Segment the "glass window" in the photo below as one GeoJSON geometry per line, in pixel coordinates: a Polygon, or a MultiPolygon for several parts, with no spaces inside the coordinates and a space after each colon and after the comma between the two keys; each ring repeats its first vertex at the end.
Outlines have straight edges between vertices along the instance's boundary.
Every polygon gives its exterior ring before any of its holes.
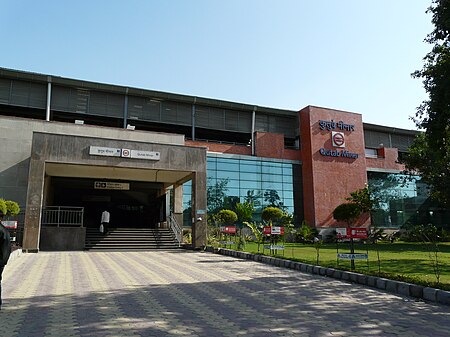
{"type": "Polygon", "coordinates": [[[259,165],[254,165],[248,164],[242,165],[241,163],[240,167],[240,171],[243,172],[260,173],[261,171],[261,166],[259,165]]]}
{"type": "Polygon", "coordinates": [[[283,188],[282,189],[283,185],[281,183],[269,182],[262,182],[262,189],[269,190],[275,190],[279,192],[282,192],[283,188]]]}
{"type": "Polygon", "coordinates": [[[259,181],[242,181],[241,179],[240,184],[240,188],[243,189],[250,190],[261,189],[261,182],[259,181]]]}
{"type": "Polygon", "coordinates": [[[264,165],[262,167],[262,173],[265,174],[275,174],[282,175],[283,173],[282,167],[278,166],[280,167],[264,165]]]}
{"type": "Polygon", "coordinates": [[[238,163],[234,163],[218,162],[217,165],[217,170],[228,171],[239,171],[239,165],[238,163]]]}
{"type": "Polygon", "coordinates": [[[231,180],[231,178],[228,182],[227,187],[234,188],[238,188],[240,187],[240,183],[239,180],[231,180]]]}
{"type": "Polygon", "coordinates": [[[239,172],[237,171],[217,171],[217,178],[220,179],[239,179],[239,172]]]}
{"type": "Polygon", "coordinates": [[[208,180],[207,187],[216,190],[208,191],[208,193],[214,192],[215,197],[208,198],[208,210],[217,210],[223,207],[234,207],[235,203],[249,200],[255,203],[255,221],[259,217],[263,207],[271,203],[279,203],[292,212],[294,208],[293,187],[293,164],[284,162],[277,162],[257,160],[252,160],[221,157],[207,157],[207,174],[208,180]],[[226,180],[226,184],[220,183],[226,180]],[[222,191],[217,190],[219,187],[222,191]]]}
{"type": "Polygon", "coordinates": [[[283,180],[283,176],[279,175],[263,175],[262,177],[262,181],[265,182],[282,182],[283,180]]]}
{"type": "Polygon", "coordinates": [[[374,197],[380,199],[380,208],[372,213],[372,224],[381,227],[389,227],[398,228],[406,224],[422,224],[432,222],[438,226],[443,224],[448,216],[445,211],[439,212],[435,211],[441,209],[429,196],[428,188],[417,175],[409,177],[401,174],[397,174],[376,172],[368,172],[368,176],[369,188],[374,197]]]}
{"type": "Polygon", "coordinates": [[[283,183],[283,191],[293,191],[293,184],[291,183],[283,183]]]}
{"type": "Polygon", "coordinates": [[[290,167],[283,167],[283,175],[290,176],[292,176],[293,172],[292,171],[292,165],[288,166],[290,167]]]}
{"type": "Polygon", "coordinates": [[[260,175],[253,173],[241,172],[240,175],[240,179],[243,180],[247,180],[254,181],[261,180],[261,179],[260,175]]]}
{"type": "Polygon", "coordinates": [[[365,148],[365,156],[369,158],[377,158],[378,154],[377,156],[377,149],[369,148],[365,148]]]}
{"type": "Polygon", "coordinates": [[[239,196],[239,188],[228,188],[226,192],[226,195],[229,196],[239,196]]]}

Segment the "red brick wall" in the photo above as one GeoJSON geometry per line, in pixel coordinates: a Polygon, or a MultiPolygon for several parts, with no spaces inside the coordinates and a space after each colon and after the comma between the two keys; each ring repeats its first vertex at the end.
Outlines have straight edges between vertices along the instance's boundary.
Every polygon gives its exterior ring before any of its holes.
{"type": "Polygon", "coordinates": [[[367,166],[368,169],[372,168],[383,169],[387,169],[398,170],[400,171],[405,169],[404,165],[397,162],[398,156],[398,150],[395,148],[381,148],[378,152],[378,158],[369,158],[371,157],[366,158],[367,166]]]}
{"type": "Polygon", "coordinates": [[[364,187],[367,182],[362,116],[358,114],[323,108],[308,106],[300,111],[300,118],[303,172],[303,185],[305,218],[309,224],[318,227],[328,227],[337,225],[332,214],[335,207],[344,202],[351,192],[364,187]],[[332,131],[344,133],[345,147],[337,147],[332,145],[332,131]],[[341,156],[328,156],[321,154],[321,149],[328,151],[336,151],[340,153],[344,151],[357,154],[359,158],[349,158],[341,156]],[[334,128],[322,130],[319,123],[321,121],[335,121],[334,128]],[[340,129],[337,124],[341,121],[348,125],[354,125],[353,130],[340,129]]]}
{"type": "Polygon", "coordinates": [[[206,147],[208,151],[233,154],[247,155],[251,155],[251,146],[236,145],[230,144],[223,144],[210,142],[206,142],[194,141],[186,140],[184,145],[191,146],[206,147]]]}
{"type": "Polygon", "coordinates": [[[284,144],[284,134],[279,134],[263,132],[256,132],[255,141],[255,155],[259,157],[274,158],[294,160],[301,160],[301,150],[285,149],[284,144]]]}

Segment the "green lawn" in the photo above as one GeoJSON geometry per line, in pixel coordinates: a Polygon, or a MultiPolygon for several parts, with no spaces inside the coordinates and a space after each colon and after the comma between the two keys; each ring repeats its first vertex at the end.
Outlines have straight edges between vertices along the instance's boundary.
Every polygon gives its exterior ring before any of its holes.
{"type": "MultiPolygon", "coordinates": [[[[377,250],[378,248],[380,259],[380,269],[384,277],[390,277],[396,279],[403,279],[410,282],[434,285],[436,278],[432,264],[430,252],[434,252],[429,244],[395,242],[397,243],[383,243],[362,245],[360,244],[355,244],[355,253],[366,253],[367,248],[369,256],[369,261],[363,260],[355,260],[356,272],[378,274],[378,267],[377,250]]],[[[283,251],[278,251],[280,257],[291,259],[311,264],[316,264],[317,255],[314,246],[310,244],[295,244],[287,243],[283,256],[283,251]]],[[[322,244],[320,249],[319,264],[322,266],[345,269],[350,269],[350,262],[347,260],[339,260],[339,266],[336,257],[336,244],[322,244]]],[[[438,256],[441,272],[440,280],[442,288],[450,290],[450,243],[440,243],[438,256]]],[[[247,242],[243,250],[254,253],[258,253],[257,243],[247,242]]],[[[349,245],[343,244],[339,244],[339,253],[349,253],[349,245]]],[[[270,251],[265,249],[264,254],[270,255],[270,251]]],[[[259,252],[262,253],[262,245],[259,252]]]]}

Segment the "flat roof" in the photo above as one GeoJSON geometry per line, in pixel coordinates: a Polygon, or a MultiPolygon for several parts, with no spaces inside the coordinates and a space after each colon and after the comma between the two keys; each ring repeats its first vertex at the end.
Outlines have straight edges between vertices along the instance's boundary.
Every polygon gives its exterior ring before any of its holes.
{"type": "Polygon", "coordinates": [[[89,89],[96,90],[118,94],[149,97],[159,100],[168,100],[192,104],[198,104],[227,109],[233,109],[247,111],[256,111],[270,114],[296,116],[298,112],[294,110],[280,109],[260,106],[202,97],[179,94],[145,89],[126,86],[117,85],[81,80],[67,78],[58,76],[10,69],[0,67],[0,77],[37,82],[46,83],[50,82],[54,84],[84,89],[89,89]]]}

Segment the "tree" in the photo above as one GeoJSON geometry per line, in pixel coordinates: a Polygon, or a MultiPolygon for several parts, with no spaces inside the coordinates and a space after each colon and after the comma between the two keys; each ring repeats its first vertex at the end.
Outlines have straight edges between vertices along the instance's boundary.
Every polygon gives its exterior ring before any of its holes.
{"type": "Polygon", "coordinates": [[[433,0],[432,4],[427,11],[432,13],[432,21],[435,29],[426,37],[425,41],[433,45],[432,49],[424,58],[424,65],[422,69],[414,72],[412,77],[421,79],[429,98],[418,107],[414,120],[418,128],[426,131],[417,137],[409,149],[405,159],[406,169],[411,172],[418,172],[431,189],[431,197],[445,205],[450,204],[450,156],[450,0],[433,0]]]}
{"type": "Polygon", "coordinates": [[[237,220],[238,218],[235,212],[231,210],[223,209],[225,210],[220,210],[215,216],[216,223],[218,223],[220,225],[230,225],[234,224],[237,220]]]}
{"type": "Polygon", "coordinates": [[[254,204],[246,201],[243,203],[237,203],[236,206],[236,213],[238,217],[238,218],[242,223],[245,221],[249,221],[252,219],[254,211],[254,204]]]}
{"type": "Polygon", "coordinates": [[[264,193],[264,201],[268,203],[268,206],[277,207],[278,207],[280,202],[280,198],[278,193],[277,191],[272,189],[273,190],[266,190],[264,193]]]}
{"type": "MultiPolygon", "coordinates": [[[[362,209],[358,204],[350,202],[352,203],[344,203],[339,205],[334,209],[333,214],[334,219],[338,221],[345,221],[348,227],[350,227],[352,223],[360,216],[362,209]]],[[[350,253],[354,255],[354,247],[353,238],[350,238],[350,253]]],[[[354,259],[351,259],[351,270],[355,270],[355,264],[354,259]]]]}
{"type": "Polygon", "coordinates": [[[284,212],[280,209],[276,207],[273,207],[269,206],[264,209],[262,213],[262,217],[264,221],[268,222],[270,226],[272,226],[274,222],[278,221],[279,220],[284,216],[284,212]]]}
{"type": "Polygon", "coordinates": [[[350,193],[350,197],[345,199],[348,201],[355,204],[359,207],[361,213],[363,213],[372,212],[376,207],[378,203],[378,199],[377,201],[371,194],[368,187],[364,187],[366,188],[359,189],[355,191],[350,193]]]}
{"type": "Polygon", "coordinates": [[[212,215],[222,209],[224,205],[224,201],[226,196],[226,192],[228,189],[227,185],[229,181],[228,179],[220,179],[214,184],[211,183],[211,180],[208,181],[207,189],[207,193],[208,213],[212,215]]]}
{"type": "Polygon", "coordinates": [[[358,204],[354,203],[344,203],[339,205],[334,209],[333,214],[333,218],[337,221],[342,221],[346,222],[347,226],[350,227],[353,222],[359,217],[361,213],[361,209],[358,204]]]}

